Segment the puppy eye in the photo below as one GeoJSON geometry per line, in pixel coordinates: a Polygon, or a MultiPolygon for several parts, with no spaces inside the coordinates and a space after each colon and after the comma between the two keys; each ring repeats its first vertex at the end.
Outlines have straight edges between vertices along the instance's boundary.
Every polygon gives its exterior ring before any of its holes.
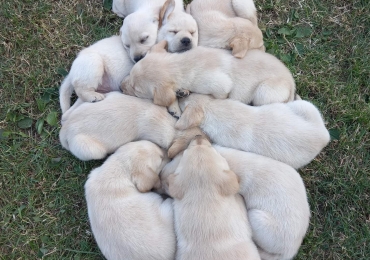
{"type": "Polygon", "coordinates": [[[130,48],[130,45],[126,45],[127,44],[123,45],[126,47],[124,48],[130,48]]]}
{"type": "Polygon", "coordinates": [[[174,30],[169,32],[172,33],[177,34],[179,32],[174,30]]]}
{"type": "Polygon", "coordinates": [[[194,35],[195,31],[189,33],[192,35],[194,35]]]}
{"type": "Polygon", "coordinates": [[[144,44],[146,42],[149,37],[150,36],[147,36],[139,41],[141,42],[139,43],[144,44]]]}

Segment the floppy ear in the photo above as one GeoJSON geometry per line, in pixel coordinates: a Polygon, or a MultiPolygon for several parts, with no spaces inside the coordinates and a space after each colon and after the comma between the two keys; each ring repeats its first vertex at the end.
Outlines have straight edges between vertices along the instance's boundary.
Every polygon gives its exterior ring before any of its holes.
{"type": "Polygon", "coordinates": [[[159,52],[166,53],[167,51],[168,42],[165,40],[163,40],[151,47],[150,51],[153,52],[159,52]]]}
{"type": "Polygon", "coordinates": [[[181,186],[180,185],[176,185],[176,175],[174,174],[170,174],[167,179],[168,181],[168,192],[171,197],[174,198],[181,200],[183,198],[184,194],[185,193],[181,190],[181,186]]]}
{"type": "Polygon", "coordinates": [[[222,178],[222,179],[219,184],[219,191],[222,196],[228,196],[233,195],[239,192],[240,187],[239,183],[239,179],[237,175],[233,172],[230,170],[224,170],[224,172],[222,178]]]}
{"type": "Polygon", "coordinates": [[[167,23],[169,17],[172,13],[174,11],[175,5],[175,1],[173,0],[167,0],[162,7],[160,11],[159,18],[159,28],[166,23],[167,23]]]}
{"type": "Polygon", "coordinates": [[[132,173],[132,180],[135,185],[140,192],[146,192],[150,191],[153,187],[158,186],[158,182],[160,182],[159,176],[150,168],[148,167],[141,171],[136,171],[132,173]]]}
{"type": "Polygon", "coordinates": [[[231,41],[230,46],[231,50],[232,48],[232,55],[237,58],[241,59],[244,58],[249,48],[250,43],[250,39],[246,38],[235,38],[231,41]]]}
{"type": "Polygon", "coordinates": [[[194,138],[194,137],[198,135],[202,135],[203,136],[209,140],[208,136],[205,135],[199,127],[194,127],[181,131],[177,131],[174,139],[167,153],[169,158],[173,158],[188,147],[190,143],[194,138]]]}
{"type": "Polygon", "coordinates": [[[180,130],[184,130],[190,128],[195,127],[200,125],[204,117],[204,111],[202,107],[200,105],[196,104],[189,104],[185,109],[182,114],[180,118],[175,125],[175,128],[180,130]]]}
{"type": "Polygon", "coordinates": [[[171,86],[167,85],[168,86],[159,86],[154,88],[153,101],[153,103],[156,105],[169,107],[176,99],[176,94],[173,90],[171,86]]]}

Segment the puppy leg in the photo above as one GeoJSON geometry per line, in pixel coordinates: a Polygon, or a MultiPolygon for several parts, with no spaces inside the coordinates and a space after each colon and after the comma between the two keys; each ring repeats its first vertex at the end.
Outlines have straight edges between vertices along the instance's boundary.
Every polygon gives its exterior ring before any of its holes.
{"type": "Polygon", "coordinates": [[[267,80],[260,83],[255,92],[253,97],[252,102],[254,106],[259,106],[274,103],[285,103],[291,100],[294,95],[295,87],[289,82],[285,80],[267,80]]]}
{"type": "Polygon", "coordinates": [[[173,142],[168,150],[168,156],[169,158],[173,158],[178,154],[186,149],[191,141],[193,140],[195,136],[200,135],[201,135],[209,139],[203,131],[198,127],[194,127],[181,131],[178,130],[173,141],[173,142]]]}
{"type": "Polygon", "coordinates": [[[82,52],[78,57],[72,64],[71,72],[72,84],[78,97],[82,99],[82,101],[87,102],[95,102],[103,100],[105,97],[102,93],[95,92],[102,83],[104,72],[104,60],[99,54],[90,52],[86,53],[82,52]]]}
{"type": "Polygon", "coordinates": [[[168,112],[174,117],[178,119],[180,118],[181,114],[181,110],[178,103],[178,102],[177,98],[168,108],[168,112]]]}
{"type": "Polygon", "coordinates": [[[108,153],[106,149],[98,142],[91,138],[85,135],[81,134],[73,137],[68,143],[70,152],[76,156],[78,158],[83,161],[94,160],[102,159],[106,157],[108,153]]]}
{"type": "Polygon", "coordinates": [[[94,88],[85,88],[83,89],[76,89],[76,94],[77,94],[79,98],[85,102],[90,102],[92,103],[100,101],[104,99],[106,95],[96,92],[94,88]]]}

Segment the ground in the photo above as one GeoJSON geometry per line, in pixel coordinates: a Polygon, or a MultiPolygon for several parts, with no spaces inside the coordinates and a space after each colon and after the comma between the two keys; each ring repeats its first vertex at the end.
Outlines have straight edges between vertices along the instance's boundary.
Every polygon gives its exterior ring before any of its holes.
{"type": "MultiPolygon", "coordinates": [[[[0,259],[102,259],[89,227],[83,187],[88,173],[92,168],[100,165],[103,161],[83,162],[76,159],[61,147],[58,139],[60,112],[58,101],[58,89],[78,51],[98,40],[117,33],[123,21],[109,10],[111,3],[107,1],[63,1],[1,0],[0,5],[0,226],[0,259]]],[[[309,230],[296,259],[370,259],[370,114],[369,91],[370,74],[369,61],[370,17],[370,4],[368,0],[343,1],[339,0],[260,0],[255,2],[258,10],[259,24],[264,33],[267,51],[279,57],[291,70],[296,81],[299,95],[317,105],[324,117],[333,140],[312,163],[300,170],[306,186],[312,214],[309,230]]]]}

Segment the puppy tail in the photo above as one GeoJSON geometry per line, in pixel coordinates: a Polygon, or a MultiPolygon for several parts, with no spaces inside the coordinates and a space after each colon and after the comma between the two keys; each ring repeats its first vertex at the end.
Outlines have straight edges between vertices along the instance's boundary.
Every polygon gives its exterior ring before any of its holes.
{"type": "Polygon", "coordinates": [[[66,77],[64,81],[63,81],[59,91],[60,97],[60,105],[63,115],[70,107],[70,100],[73,90],[72,85],[68,76],[66,77]]]}

